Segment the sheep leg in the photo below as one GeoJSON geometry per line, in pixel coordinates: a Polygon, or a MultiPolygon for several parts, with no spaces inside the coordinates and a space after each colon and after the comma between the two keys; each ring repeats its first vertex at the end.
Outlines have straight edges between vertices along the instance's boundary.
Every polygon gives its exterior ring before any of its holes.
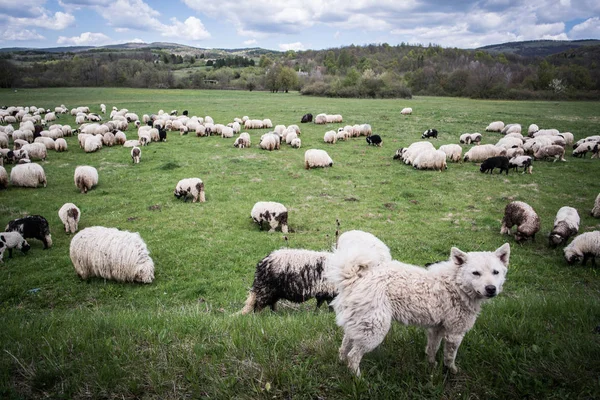
{"type": "Polygon", "coordinates": [[[12,258],[12,250],[14,249],[10,248],[8,250],[8,258],[12,258]]]}
{"type": "MultiPolygon", "coordinates": [[[[582,266],[585,266],[587,262],[587,261],[590,257],[590,254],[588,253],[584,253],[584,256],[582,262],[582,266]]],[[[594,259],[593,265],[595,265],[595,261],[594,259]]]]}

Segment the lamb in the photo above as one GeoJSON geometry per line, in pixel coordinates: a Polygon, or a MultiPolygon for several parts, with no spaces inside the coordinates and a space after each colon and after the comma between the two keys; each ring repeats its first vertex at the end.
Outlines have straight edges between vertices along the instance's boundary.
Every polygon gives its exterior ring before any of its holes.
{"type": "Polygon", "coordinates": [[[449,145],[444,145],[440,146],[439,150],[444,152],[446,155],[447,160],[449,160],[453,162],[458,162],[461,160],[462,154],[462,149],[460,145],[456,144],[447,144],[449,145]]]}
{"type": "Polygon", "coordinates": [[[60,138],[55,141],[55,151],[60,152],[68,151],[67,150],[68,148],[66,140],[62,138],[60,138]]]}
{"type": "Polygon", "coordinates": [[[280,148],[280,137],[276,134],[272,133],[268,133],[261,136],[261,139],[259,143],[259,147],[262,149],[268,150],[270,151],[275,150],[279,150],[280,148]]]}
{"type": "Polygon", "coordinates": [[[188,196],[192,197],[194,202],[200,201],[201,202],[205,202],[205,193],[204,184],[201,179],[197,178],[187,178],[179,181],[174,191],[174,196],[179,199],[183,197],[185,202],[188,196]]]}
{"type": "Polygon", "coordinates": [[[18,232],[25,239],[35,238],[43,242],[45,250],[52,246],[52,240],[49,225],[46,219],[40,215],[32,215],[10,221],[5,228],[5,232],[18,232]]]}
{"type": "Polygon", "coordinates": [[[290,144],[291,147],[296,148],[300,148],[301,146],[301,139],[299,138],[294,138],[290,144]]]}
{"type": "Polygon", "coordinates": [[[590,213],[590,215],[596,218],[600,218],[600,194],[596,197],[594,206],[590,213]]]}
{"type": "Polygon", "coordinates": [[[12,185],[16,186],[37,188],[41,184],[45,187],[48,185],[43,167],[38,164],[32,163],[28,163],[26,164],[20,164],[13,167],[10,174],[10,180],[12,185]]]}
{"type": "Polygon", "coordinates": [[[337,136],[335,131],[331,130],[329,131],[327,131],[324,135],[324,142],[326,143],[335,144],[337,140],[337,136]]]}
{"type": "Polygon", "coordinates": [[[479,133],[465,133],[460,136],[459,141],[460,143],[469,144],[478,144],[480,143],[482,139],[482,135],[479,133]]]}
{"type": "Polygon", "coordinates": [[[438,135],[438,131],[435,129],[426,129],[428,130],[424,131],[421,137],[421,139],[432,138],[436,138],[437,140],[438,135]]]}
{"type": "Polygon", "coordinates": [[[378,135],[372,135],[366,137],[366,141],[368,145],[372,145],[380,147],[382,146],[382,138],[378,135]]]}
{"type": "Polygon", "coordinates": [[[549,239],[549,245],[554,248],[562,244],[566,244],[570,237],[577,234],[579,229],[580,218],[576,209],[568,206],[565,206],[560,208],[555,218],[553,230],[550,232],[549,239]]]}
{"type": "MultiPolygon", "coordinates": [[[[6,189],[8,186],[9,178],[6,170],[1,164],[0,167],[0,189],[6,189]]],[[[0,157],[0,160],[2,160],[2,157],[0,157]]]]}
{"type": "Polygon", "coordinates": [[[532,157],[528,156],[515,156],[517,157],[510,158],[509,161],[509,167],[514,169],[517,173],[519,167],[523,167],[523,171],[522,173],[523,175],[526,171],[530,174],[532,174],[532,164],[533,160],[532,157]]]}
{"type": "Polygon", "coordinates": [[[415,158],[412,164],[415,169],[421,169],[419,170],[428,169],[438,170],[441,172],[447,168],[446,159],[446,153],[440,150],[430,149],[422,152],[415,158]]]}
{"type": "Polygon", "coordinates": [[[559,159],[562,161],[566,161],[564,158],[564,154],[565,150],[562,146],[556,145],[548,145],[550,146],[545,146],[539,149],[534,155],[534,159],[544,159],[549,157],[554,158],[554,163],[559,159]]]}
{"type": "Polygon", "coordinates": [[[403,108],[400,113],[403,115],[408,115],[412,114],[413,111],[412,108],[408,107],[407,108],[403,108]]]}
{"type": "Polygon", "coordinates": [[[318,167],[331,167],[334,165],[332,160],[326,151],[318,149],[310,149],[305,151],[305,169],[308,169],[318,167]]]}
{"type": "Polygon", "coordinates": [[[234,143],[234,147],[239,148],[249,148],[251,145],[251,140],[250,135],[246,132],[242,132],[239,136],[235,141],[234,143]]]}
{"type": "Polygon", "coordinates": [[[500,132],[505,128],[505,124],[501,121],[494,121],[487,126],[485,130],[487,132],[500,132]]]}
{"type": "Polygon", "coordinates": [[[301,123],[308,123],[313,121],[313,115],[310,113],[303,115],[303,117],[301,119],[301,123]]]}
{"type": "Polygon", "coordinates": [[[130,154],[131,154],[132,162],[133,163],[135,164],[140,162],[141,154],[141,150],[139,147],[135,146],[134,146],[131,151],[130,154]]]}
{"type": "Polygon", "coordinates": [[[263,228],[263,221],[269,224],[270,228],[269,232],[274,232],[279,226],[282,233],[288,233],[288,224],[287,226],[288,213],[287,208],[282,204],[270,201],[266,202],[262,201],[256,203],[253,207],[250,215],[254,222],[258,224],[261,231],[263,228]]]}
{"type": "Polygon", "coordinates": [[[514,235],[515,239],[519,244],[530,238],[535,242],[535,235],[540,229],[540,218],[531,206],[521,201],[513,201],[506,206],[501,228],[500,233],[503,234],[510,234],[513,225],[517,225],[517,229],[514,235]]]}
{"type": "Polygon", "coordinates": [[[66,234],[70,234],[68,233],[74,234],[78,229],[78,225],[80,218],[81,213],[79,209],[75,204],[71,203],[66,203],[58,210],[58,215],[64,226],[66,234]]]}
{"type": "Polygon", "coordinates": [[[84,229],[75,235],[71,241],[70,248],[70,258],[79,277],[84,280],[93,277],[98,277],[115,280],[119,282],[132,282],[151,283],[154,279],[154,264],[145,243],[139,234],[106,227],[95,226],[84,229]]]}
{"type": "Polygon", "coordinates": [[[30,246],[26,240],[22,237],[20,233],[16,232],[0,232],[0,263],[3,263],[3,257],[4,253],[8,250],[9,258],[12,258],[12,250],[16,248],[24,254],[26,254],[30,248],[30,246]]]}
{"type": "Polygon", "coordinates": [[[74,181],[76,186],[80,191],[82,193],[86,193],[99,183],[98,173],[95,167],[89,166],[78,166],[75,170],[74,177],[74,181]]]}
{"type": "Polygon", "coordinates": [[[477,162],[481,162],[490,157],[501,156],[506,154],[506,150],[502,148],[489,144],[485,144],[487,145],[482,145],[471,148],[464,156],[463,160],[466,162],[468,161],[477,162]]]}
{"type": "Polygon", "coordinates": [[[591,232],[587,232],[577,236],[575,238],[568,246],[564,248],[564,257],[568,264],[573,264],[581,260],[581,264],[585,266],[588,259],[592,258],[592,266],[596,266],[595,256],[600,256],[600,231],[593,231],[591,232]]]}
{"type": "Polygon", "coordinates": [[[508,175],[509,168],[509,159],[505,156],[497,156],[495,157],[491,157],[484,160],[480,167],[480,172],[485,173],[489,171],[492,175],[494,168],[500,168],[500,175],[504,169],[508,175]]]}
{"type": "Polygon", "coordinates": [[[326,301],[330,303],[337,294],[335,286],[326,280],[325,273],[331,253],[299,249],[281,249],[272,252],[257,264],[254,281],[248,297],[240,314],[246,314],[259,311],[266,307],[270,307],[274,311],[278,300],[283,299],[298,303],[304,302],[314,297],[317,301],[316,310],[326,301]]]}

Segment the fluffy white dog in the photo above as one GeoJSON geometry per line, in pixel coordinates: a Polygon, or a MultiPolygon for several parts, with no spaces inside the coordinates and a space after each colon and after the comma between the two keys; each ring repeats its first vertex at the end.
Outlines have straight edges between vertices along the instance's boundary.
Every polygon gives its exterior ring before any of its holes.
{"type": "Polygon", "coordinates": [[[340,360],[347,361],[348,367],[360,377],[359,365],[363,355],[375,349],[384,340],[393,319],[404,324],[416,325],[428,328],[426,353],[430,362],[435,364],[435,357],[442,340],[445,339],[444,354],[444,365],[456,374],[455,357],[464,335],[472,328],[480,311],[481,304],[484,300],[494,297],[501,292],[507,271],[511,247],[506,243],[494,252],[464,252],[453,246],[449,260],[431,265],[427,269],[394,261],[382,261],[381,249],[374,246],[346,246],[341,237],[332,259],[327,277],[336,284],[339,293],[332,305],[336,312],[337,324],[344,329],[344,337],[339,352],[340,360]]]}

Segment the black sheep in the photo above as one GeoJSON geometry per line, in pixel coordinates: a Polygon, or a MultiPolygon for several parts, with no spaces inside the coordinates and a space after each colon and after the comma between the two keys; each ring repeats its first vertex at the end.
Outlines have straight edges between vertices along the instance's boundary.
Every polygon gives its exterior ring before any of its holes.
{"type": "Polygon", "coordinates": [[[436,129],[428,129],[423,133],[421,137],[422,139],[431,138],[436,138],[437,140],[438,132],[436,129]]]}
{"type": "Polygon", "coordinates": [[[366,140],[369,145],[380,146],[382,145],[382,140],[380,136],[378,135],[372,135],[367,137],[366,136],[366,140]]]}
{"type": "Polygon", "coordinates": [[[491,157],[487,159],[481,164],[480,169],[481,173],[485,173],[489,170],[492,175],[494,168],[500,168],[500,175],[504,169],[508,175],[509,168],[509,159],[504,156],[497,156],[495,157],[491,157]]]}
{"type": "Polygon", "coordinates": [[[43,216],[37,215],[32,215],[10,221],[7,225],[5,229],[6,232],[19,232],[24,239],[34,238],[44,242],[44,249],[48,249],[52,245],[52,241],[48,222],[43,216]]]}
{"type": "Polygon", "coordinates": [[[310,113],[306,114],[301,118],[301,123],[305,123],[312,122],[313,120],[313,115],[310,113]]]}
{"type": "Polygon", "coordinates": [[[182,113],[182,115],[187,116],[188,116],[188,110],[184,110],[182,113]]]}
{"type": "Polygon", "coordinates": [[[159,141],[163,141],[166,142],[167,140],[167,132],[164,128],[160,127],[158,128],[159,136],[159,141]]]}

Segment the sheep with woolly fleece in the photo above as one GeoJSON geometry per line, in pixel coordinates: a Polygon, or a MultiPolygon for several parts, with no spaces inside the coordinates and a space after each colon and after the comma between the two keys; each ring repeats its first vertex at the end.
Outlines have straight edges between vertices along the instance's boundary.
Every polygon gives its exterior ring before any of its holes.
{"type": "MultiPolygon", "coordinates": [[[[8,186],[9,179],[8,174],[5,168],[1,165],[0,166],[0,189],[6,189],[8,186]]],[[[2,157],[0,157],[0,160],[2,160],[2,157]]]]}
{"type": "Polygon", "coordinates": [[[506,149],[506,157],[508,157],[510,159],[516,157],[525,155],[525,150],[524,152],[523,148],[519,147],[520,148],[512,148],[506,149]]]}
{"type": "Polygon", "coordinates": [[[267,118],[265,119],[263,119],[262,124],[263,124],[263,128],[265,128],[269,129],[273,128],[273,125],[271,120],[267,118]]]}
{"type": "Polygon", "coordinates": [[[550,145],[548,146],[541,147],[538,151],[534,153],[534,159],[539,159],[554,158],[554,162],[560,159],[562,161],[566,161],[564,158],[565,149],[561,146],[557,145],[550,145]]]}
{"type": "Polygon", "coordinates": [[[253,207],[250,214],[253,221],[258,224],[261,231],[263,228],[263,223],[267,223],[270,227],[269,232],[273,232],[279,227],[282,233],[288,233],[288,210],[283,204],[271,201],[258,201],[253,207]]]}
{"type": "Polygon", "coordinates": [[[496,121],[492,122],[486,127],[485,131],[488,132],[501,132],[505,127],[505,126],[504,122],[500,121],[496,121]]]}
{"type": "Polygon", "coordinates": [[[141,144],[139,140],[127,140],[123,143],[123,147],[132,147],[141,146],[141,144]]]}
{"type": "Polygon", "coordinates": [[[348,132],[343,129],[344,128],[339,128],[337,133],[336,134],[336,141],[343,141],[349,138],[348,132]]]}
{"type": "Polygon", "coordinates": [[[506,150],[500,147],[490,144],[485,144],[487,145],[482,145],[471,148],[464,156],[463,161],[468,162],[466,161],[477,162],[481,162],[488,158],[498,156],[502,156],[506,154],[506,150]]]}
{"type": "Polygon", "coordinates": [[[47,113],[44,117],[44,121],[47,122],[51,122],[56,120],[57,118],[56,114],[53,112],[49,112],[51,113],[47,113]]]}
{"type": "Polygon", "coordinates": [[[566,145],[572,145],[574,141],[574,135],[570,132],[562,132],[557,135],[564,138],[566,145]]]}
{"type": "Polygon", "coordinates": [[[497,147],[501,147],[507,150],[513,148],[519,148],[523,146],[523,142],[521,139],[513,137],[506,137],[506,136],[502,138],[495,144],[497,147]]]}
{"type": "Polygon", "coordinates": [[[87,153],[95,152],[101,149],[103,145],[102,142],[102,135],[91,135],[85,140],[84,147],[84,151],[87,153]]]}
{"type": "Polygon", "coordinates": [[[97,114],[93,113],[90,113],[86,115],[86,119],[89,121],[93,122],[97,122],[102,121],[102,117],[97,114]]]}
{"type": "Polygon", "coordinates": [[[581,260],[581,264],[585,266],[588,259],[592,258],[592,266],[596,266],[595,256],[600,256],[600,231],[594,231],[581,234],[575,237],[573,241],[563,250],[565,259],[570,265],[581,260]]]}
{"type": "Polygon", "coordinates": [[[315,117],[314,122],[316,124],[326,124],[327,122],[327,115],[325,114],[319,114],[315,117]]]}
{"type": "MultiPolygon", "coordinates": [[[[573,145],[573,149],[575,149],[580,145],[583,143],[588,142],[600,142],[600,135],[593,135],[595,136],[591,136],[581,139],[578,141],[573,145]]],[[[13,134],[13,140],[14,138],[14,132],[13,134]]]]}
{"type": "Polygon", "coordinates": [[[428,141],[421,141],[419,142],[415,142],[410,145],[406,148],[400,149],[399,153],[400,153],[404,163],[411,166],[414,160],[422,151],[431,150],[435,150],[435,147],[428,141]]]}
{"type": "Polygon", "coordinates": [[[114,140],[116,145],[123,145],[127,140],[125,133],[119,130],[117,130],[114,134],[114,140]]]}
{"type": "Polygon", "coordinates": [[[520,124],[508,124],[502,129],[501,134],[505,135],[511,133],[515,132],[517,133],[521,133],[522,129],[520,124]]]}
{"type": "Polygon", "coordinates": [[[13,249],[18,249],[24,254],[26,254],[30,248],[30,246],[26,240],[17,232],[0,232],[0,263],[3,263],[3,255],[7,250],[10,258],[12,258],[13,249]]]}
{"type": "Polygon", "coordinates": [[[482,139],[482,135],[479,133],[465,133],[460,136],[459,141],[460,143],[469,144],[478,144],[480,143],[482,139]]]}
{"type": "Polygon", "coordinates": [[[579,145],[575,150],[573,150],[572,154],[574,157],[578,157],[585,158],[585,156],[588,152],[593,150],[597,142],[593,142],[589,141],[588,142],[584,142],[579,145]]]}
{"type": "Polygon", "coordinates": [[[440,150],[427,150],[420,153],[414,160],[412,164],[415,169],[423,170],[426,169],[439,170],[440,172],[447,168],[446,157],[446,153],[440,150]]]}
{"type": "Polygon", "coordinates": [[[75,170],[74,177],[74,181],[76,186],[80,191],[82,193],[86,193],[99,183],[98,173],[95,167],[89,166],[78,166],[75,170]]]}
{"type": "Polygon", "coordinates": [[[249,148],[251,145],[251,140],[250,135],[246,132],[242,132],[236,139],[234,143],[234,147],[239,148],[249,148]]]}
{"type": "Polygon", "coordinates": [[[10,181],[13,186],[28,187],[37,188],[41,184],[44,188],[48,185],[43,167],[38,164],[32,163],[23,164],[15,165],[12,169],[10,175],[10,181]]]}
{"type": "Polygon", "coordinates": [[[66,234],[70,234],[68,233],[74,234],[78,229],[78,224],[80,219],[81,213],[79,208],[73,203],[66,203],[58,210],[58,215],[64,226],[66,234]]]}
{"type": "Polygon", "coordinates": [[[456,144],[446,144],[448,145],[444,145],[440,146],[439,150],[444,152],[446,155],[446,159],[451,161],[454,162],[458,162],[461,160],[462,156],[462,148],[460,145],[456,144]]]}
{"type": "MultiPolygon", "coordinates": [[[[14,162],[21,163],[20,161],[25,159],[30,161],[28,152],[25,150],[20,149],[18,150],[14,150],[12,154],[12,161],[14,162]]],[[[10,153],[6,155],[10,156],[10,153]]]]}
{"type": "Polygon", "coordinates": [[[214,122],[213,118],[209,116],[205,116],[204,120],[205,124],[207,123],[214,124],[214,122]]]}
{"type": "Polygon", "coordinates": [[[279,150],[280,148],[280,137],[276,134],[272,133],[269,133],[262,135],[259,143],[259,147],[262,149],[271,151],[274,150],[279,150]]]}
{"type": "Polygon", "coordinates": [[[506,206],[501,228],[500,233],[510,235],[512,226],[516,225],[517,229],[514,234],[515,240],[520,243],[521,243],[530,238],[535,241],[535,235],[540,229],[541,225],[539,217],[532,207],[526,203],[519,201],[513,201],[506,206]]]}
{"type": "Polygon", "coordinates": [[[130,152],[132,160],[132,163],[136,164],[140,162],[141,156],[141,150],[139,147],[135,146],[134,146],[130,152]]]}
{"type": "Polygon", "coordinates": [[[530,175],[532,172],[532,164],[533,160],[531,156],[519,155],[521,156],[516,156],[509,159],[509,168],[513,168],[517,173],[519,167],[523,168],[523,175],[527,171],[530,175]]]}
{"type": "Polygon", "coordinates": [[[142,146],[146,146],[151,143],[152,140],[150,134],[146,132],[142,132],[144,133],[138,133],[139,138],[139,142],[142,146]]]}
{"type": "Polygon", "coordinates": [[[465,134],[461,134],[459,138],[459,142],[462,144],[470,144],[471,142],[471,134],[469,133],[463,133],[465,134]]]}
{"type": "Polygon", "coordinates": [[[100,104],[101,111],[104,115],[106,112],[106,105],[104,104],[100,104]]]}
{"type": "Polygon", "coordinates": [[[310,149],[305,151],[305,169],[308,169],[318,167],[333,167],[333,161],[326,151],[318,149],[310,149]]]}
{"type": "Polygon", "coordinates": [[[528,137],[551,136],[555,136],[559,134],[559,131],[556,129],[540,129],[536,132],[530,133],[528,133],[528,137]]]}
{"type": "Polygon", "coordinates": [[[20,150],[24,145],[29,144],[27,141],[20,139],[14,139],[13,142],[13,150],[20,150]]]}
{"type": "Polygon", "coordinates": [[[335,144],[337,140],[337,135],[335,131],[331,130],[329,131],[327,131],[324,135],[324,142],[326,143],[335,144]]]}
{"type": "Polygon", "coordinates": [[[107,227],[94,226],[82,230],[73,237],[70,246],[70,258],[79,277],[84,280],[94,276],[121,282],[130,282],[151,283],[154,279],[154,264],[145,243],[139,234],[107,227]]]}
{"type": "Polygon", "coordinates": [[[199,137],[208,136],[206,132],[206,128],[204,125],[200,125],[200,124],[195,128],[196,136],[199,137]]]}
{"type": "Polygon", "coordinates": [[[272,252],[257,263],[253,285],[244,306],[240,313],[245,314],[259,311],[266,307],[270,307],[275,312],[277,300],[283,299],[297,303],[301,303],[313,298],[317,300],[316,310],[325,302],[330,303],[337,294],[336,287],[325,278],[325,274],[331,253],[299,249],[281,249],[272,252]]]}
{"type": "Polygon", "coordinates": [[[33,132],[28,130],[20,130],[20,129],[12,132],[12,139],[15,140],[19,139],[27,141],[29,143],[33,142],[34,138],[33,136],[33,132]]]}
{"type": "Polygon", "coordinates": [[[125,113],[124,116],[127,120],[128,122],[132,122],[139,121],[139,118],[137,114],[133,113],[125,113]]]}
{"type": "Polygon", "coordinates": [[[523,142],[525,141],[525,137],[520,133],[516,132],[512,132],[504,136],[504,138],[516,138],[520,140],[523,142]]]}
{"type": "Polygon", "coordinates": [[[62,152],[67,151],[68,148],[66,140],[62,138],[60,138],[55,141],[55,145],[54,150],[58,152],[62,152]]]}
{"type": "Polygon", "coordinates": [[[5,228],[5,232],[17,232],[25,239],[34,238],[43,242],[45,250],[52,246],[52,240],[48,222],[42,215],[31,215],[9,221],[5,228]]]}
{"type": "Polygon", "coordinates": [[[407,108],[403,108],[400,113],[403,115],[408,115],[412,114],[413,111],[412,108],[408,107],[407,108]]]}
{"type": "Polygon", "coordinates": [[[35,137],[34,143],[39,143],[43,144],[46,148],[48,150],[54,150],[55,148],[55,142],[52,138],[48,137],[37,137],[36,139],[35,137]]]}
{"type": "Polygon", "coordinates": [[[202,180],[198,178],[187,178],[181,180],[178,182],[174,191],[174,196],[178,198],[178,199],[183,197],[185,202],[188,196],[192,196],[193,202],[205,202],[205,191],[204,184],[202,180]]]}
{"type": "Polygon", "coordinates": [[[300,138],[296,138],[291,141],[290,146],[293,148],[300,148],[301,146],[301,140],[300,138]]]}
{"type": "Polygon", "coordinates": [[[77,115],[75,119],[75,123],[78,125],[80,125],[84,124],[86,119],[84,115],[77,115]]]}
{"type": "Polygon", "coordinates": [[[279,135],[282,136],[283,134],[287,129],[288,128],[284,125],[276,125],[274,129],[274,132],[279,135]]]}
{"type": "Polygon", "coordinates": [[[596,197],[594,206],[590,213],[590,215],[596,218],[600,218],[600,194],[596,197]]]}
{"type": "Polygon", "coordinates": [[[291,144],[291,143],[294,139],[298,138],[298,136],[295,131],[291,130],[293,131],[288,132],[285,138],[286,144],[291,144]]]}
{"type": "Polygon", "coordinates": [[[528,128],[528,135],[532,135],[540,130],[538,126],[539,125],[534,124],[530,124],[530,126],[528,128]]]}
{"type": "Polygon", "coordinates": [[[234,132],[233,128],[225,126],[221,128],[221,137],[224,138],[231,138],[234,136],[234,132]]]}
{"type": "Polygon", "coordinates": [[[555,218],[553,228],[549,235],[549,245],[554,248],[562,244],[566,244],[571,236],[576,235],[579,229],[580,219],[578,212],[575,208],[564,206],[559,209],[555,218]]]}
{"type": "Polygon", "coordinates": [[[110,132],[106,132],[103,136],[102,134],[102,144],[105,146],[112,147],[115,143],[115,137],[114,133],[110,132]]]}

